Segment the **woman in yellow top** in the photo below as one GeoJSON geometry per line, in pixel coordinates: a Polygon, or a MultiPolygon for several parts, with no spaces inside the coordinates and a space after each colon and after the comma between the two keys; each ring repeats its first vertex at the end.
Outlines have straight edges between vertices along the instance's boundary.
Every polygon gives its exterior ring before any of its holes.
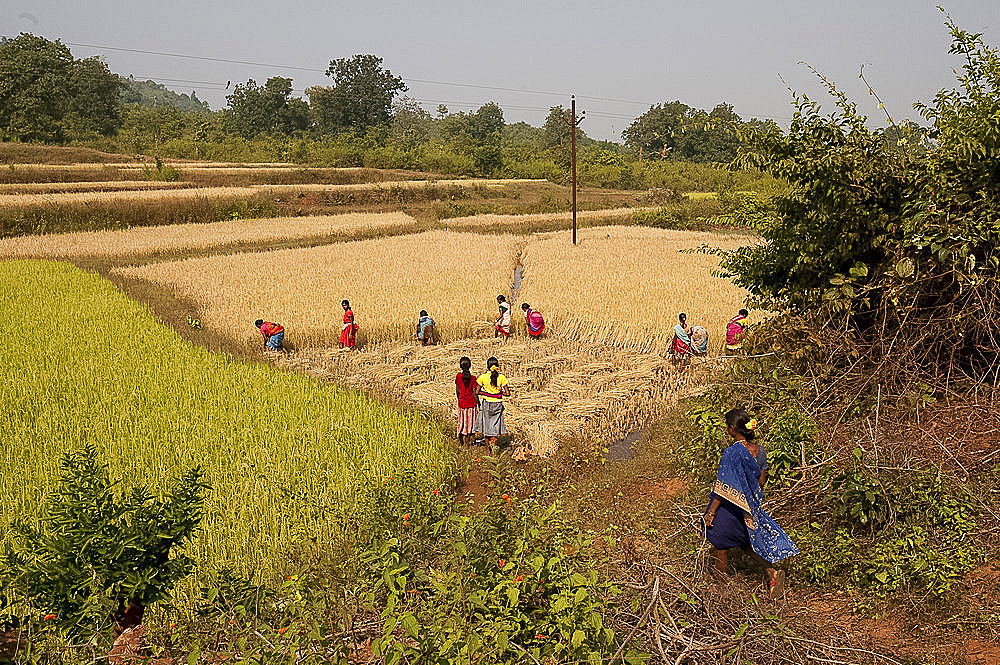
{"type": "Polygon", "coordinates": [[[477,378],[477,394],[480,399],[480,407],[475,430],[482,433],[488,440],[491,445],[496,443],[499,436],[506,435],[503,398],[511,396],[507,384],[507,378],[499,372],[499,360],[495,357],[490,357],[487,362],[487,372],[477,378]]]}

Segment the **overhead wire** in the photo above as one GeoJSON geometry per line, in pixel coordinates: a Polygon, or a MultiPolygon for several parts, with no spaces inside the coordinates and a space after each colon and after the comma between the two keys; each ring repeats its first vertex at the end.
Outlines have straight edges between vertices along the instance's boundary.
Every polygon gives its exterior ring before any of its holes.
{"type": "MultiPolygon", "coordinates": [[[[325,74],[327,70],[293,65],[283,65],[245,60],[163,51],[65,41],[64,44],[77,47],[195,60],[285,70],[325,74]]],[[[444,81],[407,77],[401,77],[404,82],[428,85],[437,85],[471,89],[476,89],[565,98],[574,94],[568,92],[548,90],[539,90],[449,81],[444,81]]],[[[655,102],[610,97],[576,94],[576,98],[583,100],[654,107],[655,102]]],[[[587,110],[592,115],[602,117],[626,119],[634,119],[635,115],[619,114],[607,111],[587,110]]],[[[777,120],[789,120],[789,117],[761,115],[752,114],[753,118],[777,120]]],[[[514,109],[514,105],[504,105],[504,108],[514,109]]],[[[202,85],[217,85],[206,82],[202,85]]],[[[296,92],[305,90],[297,87],[296,92]]],[[[526,108],[522,110],[536,110],[533,108],[526,108]]]]}

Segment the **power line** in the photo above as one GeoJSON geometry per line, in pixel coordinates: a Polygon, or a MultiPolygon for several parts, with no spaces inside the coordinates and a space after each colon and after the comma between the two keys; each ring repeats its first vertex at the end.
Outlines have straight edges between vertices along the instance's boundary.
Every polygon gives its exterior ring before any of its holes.
{"type": "MultiPolygon", "coordinates": [[[[269,68],[279,70],[289,70],[325,74],[326,70],[292,65],[284,65],[181,53],[71,42],[66,41],[66,45],[88,48],[158,56],[269,68]]],[[[522,94],[543,95],[553,97],[570,97],[572,93],[559,91],[530,89],[425,79],[401,77],[405,82],[429,85],[438,85],[472,89],[508,92],[522,94]]],[[[654,102],[617,98],[576,94],[577,99],[643,106],[653,106],[654,102]]],[[[758,115],[751,115],[756,118],[778,120],[789,120],[789,117],[758,115]]],[[[611,118],[613,114],[592,111],[592,115],[598,115],[611,118]]],[[[615,116],[630,120],[633,116],[621,115],[615,116]]]]}

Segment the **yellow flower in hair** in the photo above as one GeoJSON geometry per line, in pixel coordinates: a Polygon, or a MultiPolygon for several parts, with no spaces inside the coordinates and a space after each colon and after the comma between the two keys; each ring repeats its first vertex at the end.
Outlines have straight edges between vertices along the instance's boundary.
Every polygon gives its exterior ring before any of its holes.
{"type": "Polygon", "coordinates": [[[756,419],[751,419],[747,424],[746,426],[748,430],[752,431],[756,429],[759,423],[756,419]]]}

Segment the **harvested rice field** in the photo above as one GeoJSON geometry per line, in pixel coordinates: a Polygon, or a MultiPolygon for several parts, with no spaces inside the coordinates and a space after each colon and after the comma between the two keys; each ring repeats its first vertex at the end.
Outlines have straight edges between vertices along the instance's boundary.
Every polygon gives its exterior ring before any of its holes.
{"type": "Polygon", "coordinates": [[[521,327],[519,304],[527,301],[546,316],[550,334],[574,341],[607,345],[635,352],[667,353],[678,311],[687,312],[689,323],[705,325],[716,344],[727,321],[743,303],[744,293],[727,281],[710,275],[718,258],[694,251],[705,245],[731,249],[749,241],[749,236],[663,230],[629,226],[583,228],[576,248],[569,243],[566,232],[525,235],[463,233],[443,230],[308,248],[204,257],[116,269],[121,276],[150,282],[173,291],[177,297],[197,304],[205,323],[223,335],[245,343],[256,339],[245,323],[254,312],[281,320],[305,347],[330,342],[339,337],[342,298],[352,301],[367,343],[397,342],[411,338],[418,311],[429,310],[445,342],[492,330],[497,293],[513,300],[515,328],[521,327]],[[265,264],[270,267],[267,281],[247,279],[265,264]],[[520,293],[512,294],[515,268],[521,265],[520,293]]]}
{"type": "Polygon", "coordinates": [[[581,343],[554,336],[539,340],[520,338],[504,341],[492,338],[464,339],[428,348],[413,343],[372,345],[357,352],[308,348],[288,355],[274,354],[279,366],[295,368],[312,375],[450,417],[457,416],[454,381],[462,355],[472,358],[474,374],[483,373],[489,356],[500,358],[502,371],[508,378],[512,397],[505,401],[506,424],[515,441],[525,444],[529,453],[545,457],[557,451],[560,442],[572,439],[608,444],[647,424],[682,397],[696,392],[713,361],[700,361],[683,369],[658,354],[623,351],[611,346],[581,343]]]}
{"type": "Polygon", "coordinates": [[[308,239],[327,240],[352,238],[396,233],[416,227],[416,220],[403,213],[351,213],[338,215],[273,218],[192,224],[183,224],[160,227],[136,227],[131,229],[42,235],[19,236],[0,240],[0,258],[82,258],[127,259],[142,256],[155,256],[186,251],[201,250],[308,239]]]}
{"type": "Polygon", "coordinates": [[[107,181],[50,182],[40,183],[0,183],[0,195],[15,194],[47,194],[100,191],[104,192],[128,190],[150,190],[181,189],[193,187],[191,183],[176,181],[172,182],[135,180],[112,180],[107,181]]]}
{"type": "Polygon", "coordinates": [[[115,273],[125,278],[143,280],[171,290],[178,298],[197,304],[202,324],[241,343],[255,343],[259,336],[250,322],[259,316],[282,322],[290,331],[288,339],[297,346],[335,345],[339,337],[343,312],[341,300],[351,300],[359,327],[359,344],[406,340],[415,335],[415,322],[421,308],[430,311],[445,339],[469,338],[477,322],[493,316],[496,295],[509,289],[521,237],[506,235],[481,236],[438,230],[418,234],[339,243],[318,247],[204,257],[115,269],[115,273]]]}
{"type": "MultiPolygon", "coordinates": [[[[511,215],[498,215],[486,214],[453,218],[442,220],[444,226],[457,230],[484,230],[501,229],[505,231],[522,232],[527,229],[550,226],[564,228],[572,223],[572,212],[561,212],[557,213],[542,213],[511,215]]],[[[655,210],[655,208],[633,208],[629,207],[587,211],[578,211],[577,216],[578,223],[631,223],[636,212],[655,210]]]]}
{"type": "Polygon", "coordinates": [[[567,440],[589,440],[605,445],[650,422],[681,397],[698,390],[714,359],[677,366],[667,354],[677,311],[687,311],[691,322],[705,324],[717,344],[726,322],[743,303],[743,292],[709,273],[718,264],[715,256],[690,252],[704,245],[730,248],[748,242],[748,236],[659,230],[642,227],[613,226],[581,229],[578,247],[570,245],[568,233],[480,234],[441,230],[307,248],[213,256],[118,268],[113,272],[121,278],[154,284],[197,308],[191,312],[209,329],[245,347],[258,347],[261,339],[250,322],[259,316],[285,324],[292,352],[268,355],[276,363],[445,416],[454,415],[454,376],[461,356],[468,355],[481,373],[489,356],[498,356],[512,388],[508,418],[511,434],[534,454],[549,455],[567,440]],[[514,335],[506,342],[493,338],[496,294],[506,294],[514,306],[514,335]],[[359,324],[359,347],[354,351],[338,350],[343,298],[350,299],[359,324]],[[525,338],[519,304],[527,300],[547,317],[547,334],[540,340],[525,338]],[[413,339],[419,310],[426,309],[435,320],[443,344],[423,348],[413,339]],[[515,268],[521,267],[520,293],[512,294],[515,268]],[[257,278],[262,267],[267,265],[268,279],[257,278]]]}
{"type": "Polygon", "coordinates": [[[523,267],[523,285],[518,298],[541,311],[559,335],[582,341],[610,345],[642,352],[666,353],[673,338],[673,328],[680,312],[686,312],[688,324],[700,324],[710,331],[710,348],[717,348],[726,323],[743,304],[745,292],[730,282],[710,274],[718,265],[718,257],[695,251],[702,246],[732,249],[752,241],[753,237],[747,235],[665,230],[631,226],[585,228],[579,232],[577,247],[568,242],[566,233],[539,235],[526,244],[521,260],[523,267]]]}
{"type": "Polygon", "coordinates": [[[392,188],[399,189],[417,189],[437,186],[454,187],[471,187],[480,186],[501,188],[506,185],[534,181],[528,180],[451,179],[431,181],[420,180],[373,183],[331,184],[255,185],[243,187],[201,187],[150,191],[149,189],[125,189],[114,191],[80,191],[52,194],[37,193],[31,194],[0,194],[0,208],[11,208],[47,205],[66,205],[86,203],[112,203],[122,201],[169,201],[195,198],[216,199],[246,197],[271,193],[280,194],[300,192],[357,192],[392,188]]]}
{"type": "Polygon", "coordinates": [[[305,169],[288,164],[238,164],[167,161],[188,176],[175,183],[134,179],[146,163],[26,165],[53,178],[0,184],[0,208],[9,216],[32,210],[113,211],[147,207],[162,225],[11,237],[0,241],[0,259],[34,258],[70,260],[112,276],[127,292],[164,294],[225,347],[260,358],[260,337],[251,320],[260,317],[281,322],[287,329],[287,353],[266,355],[273,363],[445,417],[454,415],[454,377],[459,356],[469,355],[480,372],[491,354],[500,358],[514,394],[507,404],[509,429],[516,442],[537,455],[550,455],[563,441],[592,441],[606,445],[651,421],[682,396],[697,390],[716,361],[702,360],[686,366],[675,365],[667,353],[678,311],[710,329],[714,352],[726,321],[743,304],[743,292],[711,274],[717,257],[694,251],[706,244],[727,249],[752,241],[750,236],[660,230],[632,225],[637,212],[653,210],[634,202],[594,201],[607,209],[580,211],[579,246],[570,245],[570,212],[452,216],[403,213],[414,192],[456,193],[452,186],[504,198],[503,210],[526,209],[520,198],[531,180],[447,179],[399,179],[410,174],[364,169],[305,169]],[[248,207],[251,218],[184,224],[187,206],[269,198],[278,206],[267,219],[248,207]],[[359,327],[358,350],[341,352],[338,348],[344,298],[351,300],[359,327]],[[506,343],[493,338],[497,293],[511,299],[514,334],[506,343]],[[342,193],[354,197],[366,191],[379,195],[374,211],[315,215],[308,211],[337,212],[342,193]],[[526,339],[520,303],[529,302],[546,316],[547,331],[543,339],[526,339]],[[440,346],[421,347],[414,340],[416,319],[423,308],[435,319],[440,346]]]}

